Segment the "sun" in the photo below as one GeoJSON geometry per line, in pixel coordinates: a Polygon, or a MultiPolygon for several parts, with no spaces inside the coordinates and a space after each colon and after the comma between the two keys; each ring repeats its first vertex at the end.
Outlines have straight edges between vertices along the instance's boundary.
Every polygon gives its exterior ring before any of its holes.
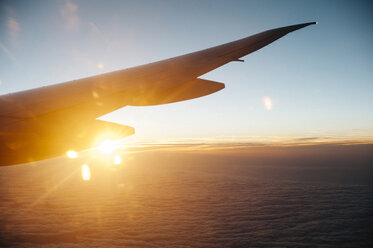
{"type": "Polygon", "coordinates": [[[98,146],[98,150],[102,152],[102,153],[109,154],[113,153],[115,150],[119,148],[119,146],[118,141],[113,140],[109,139],[106,139],[98,146]]]}

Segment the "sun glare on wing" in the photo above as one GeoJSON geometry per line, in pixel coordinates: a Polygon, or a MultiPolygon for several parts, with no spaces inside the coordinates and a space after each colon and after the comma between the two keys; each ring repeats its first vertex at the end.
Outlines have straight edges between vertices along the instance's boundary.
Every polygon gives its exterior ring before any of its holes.
{"type": "Polygon", "coordinates": [[[90,179],[91,175],[89,166],[87,164],[83,164],[81,170],[82,179],[85,181],[91,180],[90,179]]]}

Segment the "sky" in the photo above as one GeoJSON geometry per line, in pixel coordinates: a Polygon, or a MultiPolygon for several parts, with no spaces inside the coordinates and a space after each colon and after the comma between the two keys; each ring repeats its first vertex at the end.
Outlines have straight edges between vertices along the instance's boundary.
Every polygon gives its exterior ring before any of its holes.
{"type": "Polygon", "coordinates": [[[4,94],[54,84],[157,61],[222,44],[273,28],[313,21],[319,23],[290,34],[262,49],[245,57],[245,63],[232,62],[202,76],[202,78],[225,83],[226,89],[205,97],[178,103],[148,107],[126,107],[107,115],[103,119],[135,127],[136,134],[128,139],[135,142],[261,141],[292,140],[373,140],[373,50],[371,46],[373,42],[373,3],[368,1],[76,1],[0,1],[0,94],[4,94]]]}
{"type": "Polygon", "coordinates": [[[314,0],[274,1],[226,0],[138,0],[134,1],[58,0],[0,0],[0,95],[78,79],[157,61],[237,40],[269,29],[313,21],[318,23],[289,34],[262,49],[243,58],[245,63],[232,62],[200,77],[225,84],[225,89],[205,97],[177,103],[147,107],[126,107],[99,118],[134,127],[136,134],[126,138],[123,145],[107,152],[94,148],[64,156],[18,166],[2,166],[0,176],[0,246],[33,246],[46,245],[70,247],[74,244],[86,247],[160,246],[167,247],[181,245],[222,247],[279,246],[321,246],[327,244],[339,246],[370,246],[372,192],[373,156],[373,1],[314,0]]]}

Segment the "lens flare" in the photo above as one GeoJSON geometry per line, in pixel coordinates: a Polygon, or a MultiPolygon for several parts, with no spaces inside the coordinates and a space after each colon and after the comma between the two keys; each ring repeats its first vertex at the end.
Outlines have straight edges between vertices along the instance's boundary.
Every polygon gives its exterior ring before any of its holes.
{"type": "Polygon", "coordinates": [[[263,104],[265,109],[268,111],[272,110],[273,106],[273,102],[271,98],[267,96],[264,96],[262,99],[263,104]]]}
{"type": "Polygon", "coordinates": [[[89,166],[87,164],[83,164],[81,170],[82,179],[85,181],[91,180],[90,179],[91,175],[89,166]]]}
{"type": "Polygon", "coordinates": [[[121,164],[122,160],[122,157],[119,155],[115,155],[113,159],[114,164],[117,165],[121,164]]]}
{"type": "Polygon", "coordinates": [[[78,157],[78,153],[72,150],[68,150],[70,151],[67,151],[66,155],[68,155],[66,156],[72,159],[74,159],[78,157]]]}

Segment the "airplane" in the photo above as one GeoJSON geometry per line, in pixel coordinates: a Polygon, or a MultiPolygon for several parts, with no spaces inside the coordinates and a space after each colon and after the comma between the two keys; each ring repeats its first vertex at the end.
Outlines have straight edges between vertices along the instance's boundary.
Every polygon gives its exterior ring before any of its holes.
{"type": "Polygon", "coordinates": [[[238,40],[203,50],[152,63],[85,78],[0,96],[0,166],[12,165],[37,161],[65,155],[67,151],[81,151],[95,147],[102,138],[122,138],[134,134],[134,128],[127,126],[100,120],[96,118],[125,106],[146,106],[164,104],[187,100],[208,95],[225,88],[223,83],[197,78],[200,76],[232,61],[242,61],[242,57],[260,49],[291,32],[316,23],[316,21],[269,30],[238,40]]]}

